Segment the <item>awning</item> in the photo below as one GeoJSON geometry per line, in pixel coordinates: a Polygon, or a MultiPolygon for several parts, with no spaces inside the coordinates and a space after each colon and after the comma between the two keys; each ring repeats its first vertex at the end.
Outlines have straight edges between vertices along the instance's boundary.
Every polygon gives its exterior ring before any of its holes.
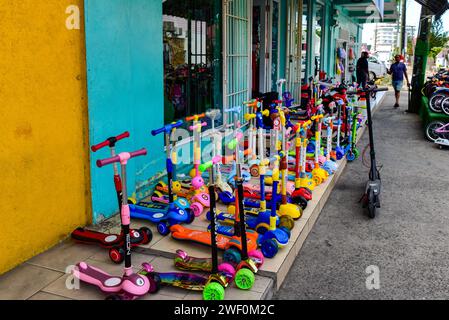
{"type": "Polygon", "coordinates": [[[362,24],[365,23],[371,23],[386,22],[390,23],[397,22],[399,18],[397,4],[395,0],[337,0],[333,3],[343,8],[346,13],[354,20],[358,23],[362,24]]]}
{"type": "Polygon", "coordinates": [[[438,17],[442,16],[445,12],[445,11],[449,9],[449,4],[447,0],[414,0],[423,6],[427,7],[436,17],[438,17]]]}

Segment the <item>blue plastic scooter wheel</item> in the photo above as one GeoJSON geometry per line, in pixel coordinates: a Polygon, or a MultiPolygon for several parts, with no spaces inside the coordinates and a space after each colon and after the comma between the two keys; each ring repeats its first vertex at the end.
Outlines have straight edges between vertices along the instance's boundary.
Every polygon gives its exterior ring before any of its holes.
{"type": "Polygon", "coordinates": [[[170,231],[166,223],[162,222],[160,223],[158,223],[157,228],[158,232],[163,236],[167,235],[170,231]]]}
{"type": "Polygon", "coordinates": [[[209,211],[207,211],[206,215],[206,219],[209,221],[211,221],[211,212],[209,211]]]}
{"type": "Polygon", "coordinates": [[[282,227],[278,228],[278,229],[283,231],[287,234],[289,239],[290,239],[291,233],[291,231],[286,227],[282,227]]]}
{"type": "Polygon", "coordinates": [[[354,153],[350,152],[348,152],[346,156],[347,157],[347,161],[351,162],[355,160],[355,158],[356,158],[354,153]]]}
{"type": "Polygon", "coordinates": [[[241,255],[239,251],[235,248],[230,248],[225,251],[223,255],[223,259],[224,261],[232,264],[236,264],[240,263],[241,259],[241,255]]]}
{"type": "Polygon", "coordinates": [[[263,241],[261,245],[261,250],[264,256],[264,257],[271,258],[272,258],[277,254],[278,250],[278,246],[276,242],[272,239],[268,239],[264,241],[263,241]]]}

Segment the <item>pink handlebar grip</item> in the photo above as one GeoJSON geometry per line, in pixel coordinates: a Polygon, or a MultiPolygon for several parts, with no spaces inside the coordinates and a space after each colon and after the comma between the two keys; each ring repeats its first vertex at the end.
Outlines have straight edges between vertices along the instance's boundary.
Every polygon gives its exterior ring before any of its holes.
{"type": "Polygon", "coordinates": [[[147,149],[145,148],[143,148],[141,149],[130,153],[130,158],[134,158],[135,157],[147,155],[147,149]]]}
{"type": "Polygon", "coordinates": [[[120,162],[120,158],[118,154],[117,156],[112,157],[100,160],[100,159],[96,161],[97,166],[101,168],[102,167],[106,165],[111,164],[116,162],[120,162]]]}
{"type": "Polygon", "coordinates": [[[207,122],[203,122],[201,123],[193,126],[189,126],[189,130],[193,131],[194,130],[199,129],[199,128],[207,126],[207,122]]]}
{"type": "Polygon", "coordinates": [[[96,165],[101,168],[106,165],[118,162],[126,163],[126,161],[130,159],[138,156],[142,156],[147,154],[147,150],[144,148],[141,149],[130,153],[124,152],[119,154],[119,155],[112,157],[100,160],[97,160],[96,165]]]}
{"type": "Polygon", "coordinates": [[[115,137],[111,137],[100,143],[91,147],[91,149],[94,153],[95,152],[107,146],[109,146],[113,147],[117,141],[121,140],[130,136],[129,132],[127,131],[115,137]]]}

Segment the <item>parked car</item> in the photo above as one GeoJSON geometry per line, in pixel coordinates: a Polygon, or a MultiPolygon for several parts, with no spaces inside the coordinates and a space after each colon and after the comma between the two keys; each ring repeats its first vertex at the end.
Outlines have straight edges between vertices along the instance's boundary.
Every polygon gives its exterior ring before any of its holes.
{"type": "Polygon", "coordinates": [[[368,58],[369,68],[369,79],[372,80],[376,78],[378,78],[385,77],[387,73],[387,68],[384,62],[379,60],[377,57],[372,56],[368,58]]]}

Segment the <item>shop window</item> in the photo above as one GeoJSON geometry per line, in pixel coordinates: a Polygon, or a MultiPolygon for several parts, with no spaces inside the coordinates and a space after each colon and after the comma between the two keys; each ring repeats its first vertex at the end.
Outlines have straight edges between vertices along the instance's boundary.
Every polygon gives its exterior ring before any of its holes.
{"type": "Polygon", "coordinates": [[[313,60],[314,62],[313,71],[315,78],[318,74],[321,69],[322,61],[321,55],[322,47],[324,43],[323,39],[324,27],[323,22],[324,24],[324,6],[320,4],[317,4],[316,19],[315,21],[314,32],[315,41],[314,46],[314,56],[313,60]]]}
{"type": "Polygon", "coordinates": [[[303,0],[303,5],[302,26],[302,40],[301,45],[302,49],[301,58],[301,78],[304,83],[308,82],[307,81],[306,77],[307,69],[306,70],[307,64],[307,55],[308,45],[307,41],[308,25],[308,0],[303,0]]]}
{"type": "Polygon", "coordinates": [[[279,45],[278,41],[279,37],[279,4],[277,1],[273,1],[272,18],[272,40],[271,57],[272,55],[271,64],[272,64],[271,71],[271,78],[272,82],[271,91],[277,91],[278,72],[279,56],[279,45]]]}
{"type": "Polygon", "coordinates": [[[222,108],[222,84],[221,31],[221,0],[206,0],[164,0],[163,5],[163,38],[164,44],[163,48],[164,66],[164,119],[166,123],[191,115],[201,113],[211,108],[222,108]]]}

